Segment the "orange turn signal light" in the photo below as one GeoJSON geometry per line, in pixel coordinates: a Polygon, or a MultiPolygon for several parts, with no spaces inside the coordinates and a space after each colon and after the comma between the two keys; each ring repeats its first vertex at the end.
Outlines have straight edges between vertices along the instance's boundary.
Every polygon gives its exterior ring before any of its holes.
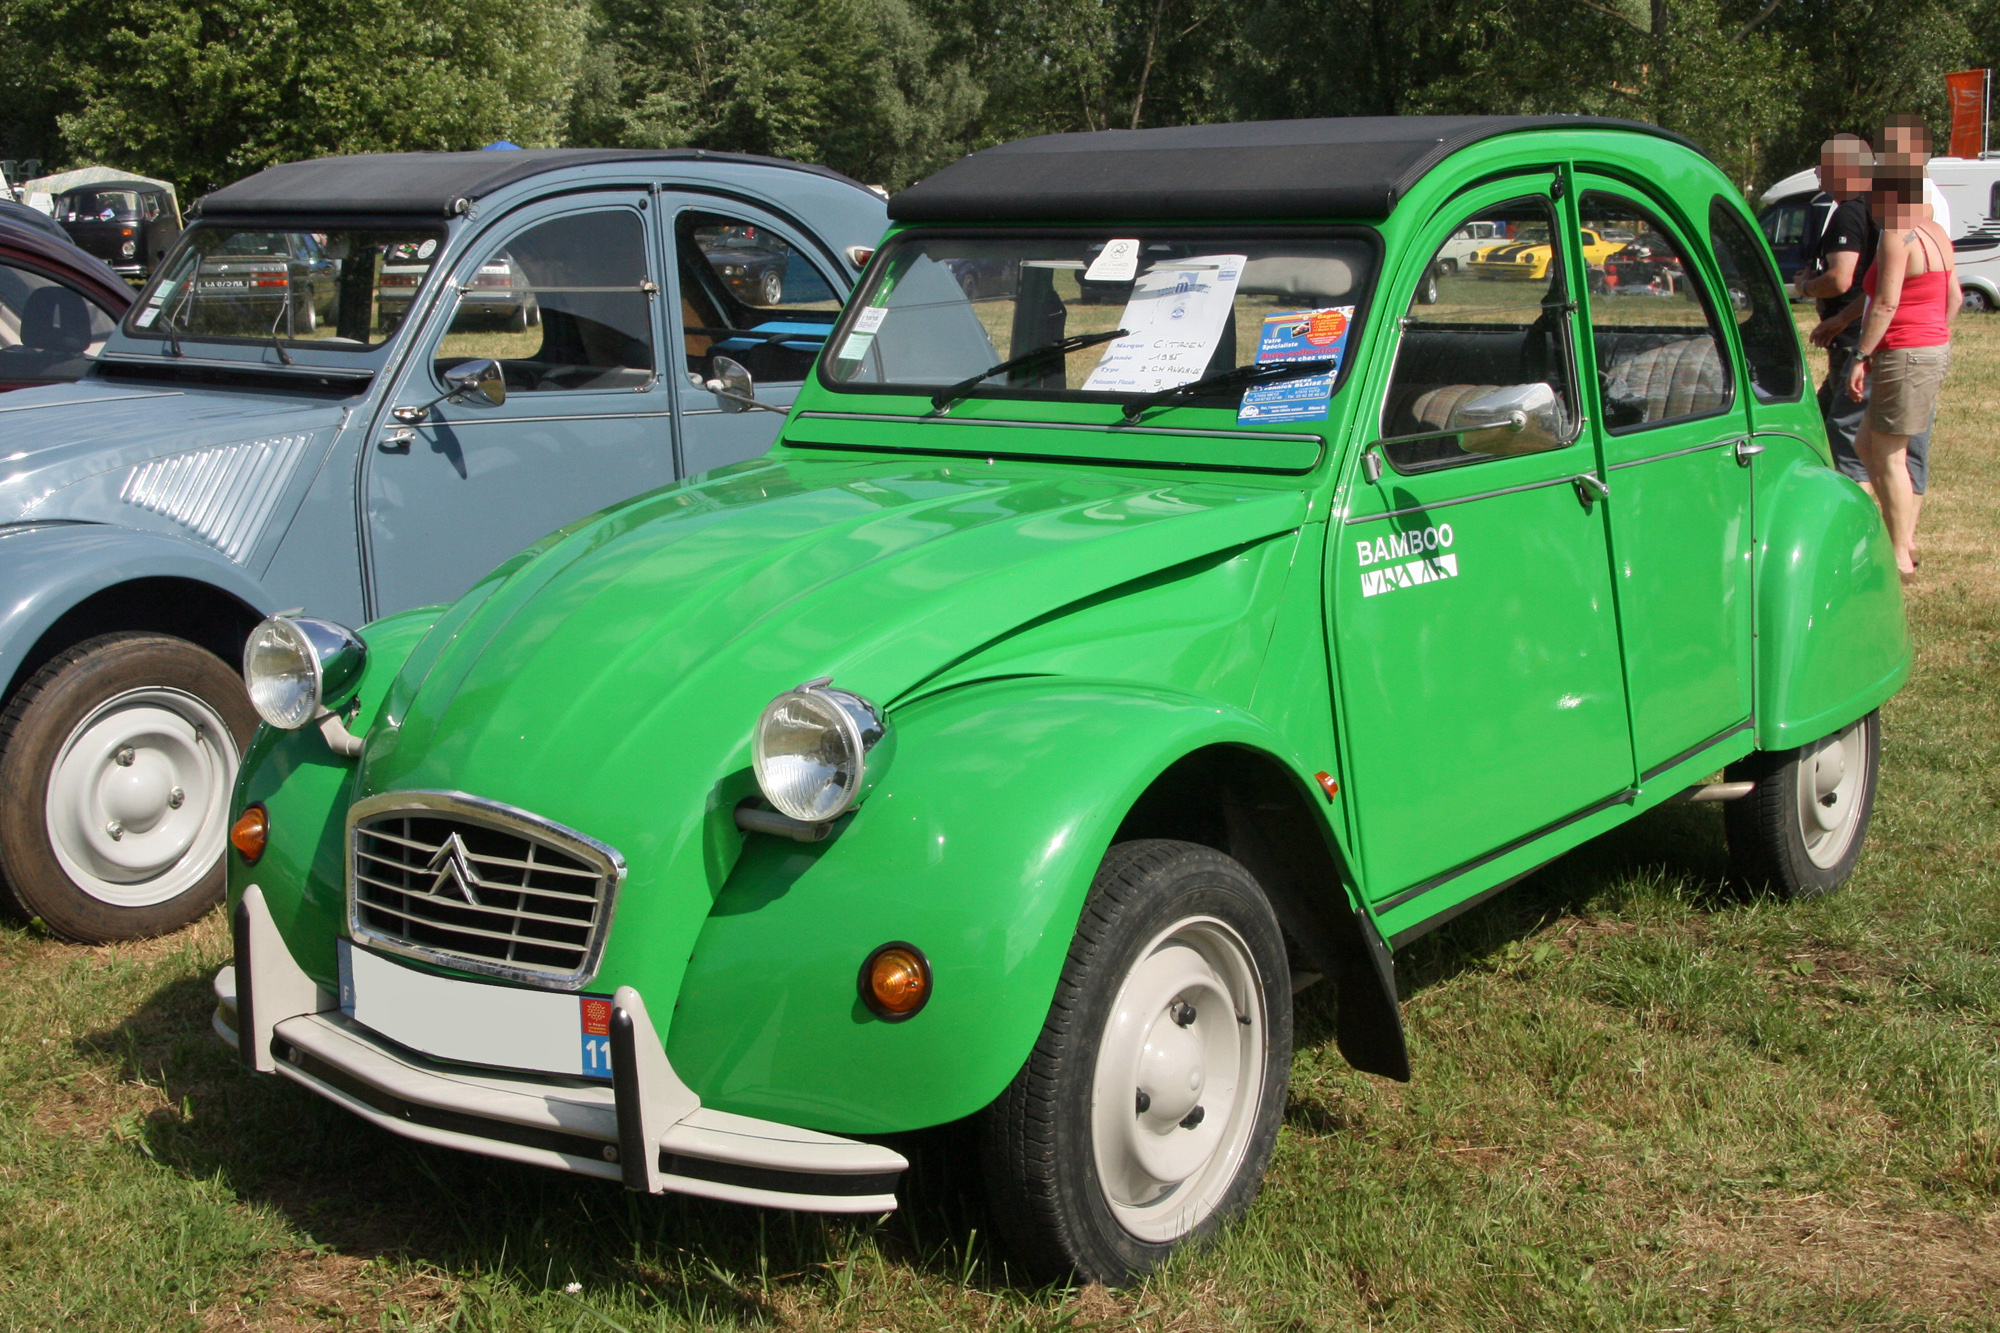
{"type": "Polygon", "coordinates": [[[255,865],[265,850],[268,841],[269,823],[267,811],[262,805],[252,805],[242,813],[231,828],[228,840],[248,864],[255,865]]]}
{"type": "Polygon", "coordinates": [[[1338,781],[1329,773],[1322,771],[1315,774],[1315,779],[1321,787],[1329,801],[1338,796],[1340,788],[1338,781]]]}
{"type": "Polygon", "coordinates": [[[928,960],[914,945],[893,941],[879,947],[870,954],[860,970],[859,987],[861,998],[870,1011],[886,1021],[899,1022],[914,1016],[928,1001],[932,988],[932,975],[928,960]]]}

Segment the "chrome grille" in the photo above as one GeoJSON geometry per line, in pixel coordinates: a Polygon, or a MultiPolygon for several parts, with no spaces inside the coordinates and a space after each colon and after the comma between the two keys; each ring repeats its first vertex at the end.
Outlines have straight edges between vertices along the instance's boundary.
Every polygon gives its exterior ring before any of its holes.
{"type": "Polygon", "coordinates": [[[360,801],[350,810],[348,876],[350,926],[356,940],[451,967],[559,989],[579,988],[594,974],[624,866],[616,852],[598,842],[520,810],[457,793],[397,792],[360,801]]]}

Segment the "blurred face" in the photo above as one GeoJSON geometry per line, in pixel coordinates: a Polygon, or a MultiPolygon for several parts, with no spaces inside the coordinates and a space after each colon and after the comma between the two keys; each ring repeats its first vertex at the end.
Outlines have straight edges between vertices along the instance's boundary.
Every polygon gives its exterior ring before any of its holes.
{"type": "Polygon", "coordinates": [[[1921,165],[1930,157],[1931,145],[1927,128],[1917,118],[1900,116],[1891,118],[1884,126],[1880,136],[1886,160],[1917,165],[1921,165]]]}
{"type": "Polygon", "coordinates": [[[1870,179],[1871,158],[1866,143],[1855,139],[1836,139],[1823,144],[1820,171],[1821,186],[1826,192],[1841,200],[1851,199],[1867,192],[1870,179]]]}

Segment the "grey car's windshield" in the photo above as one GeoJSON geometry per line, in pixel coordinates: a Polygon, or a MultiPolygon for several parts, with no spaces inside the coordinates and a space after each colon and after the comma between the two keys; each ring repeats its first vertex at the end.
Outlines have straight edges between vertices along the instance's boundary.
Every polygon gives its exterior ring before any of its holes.
{"type": "Polygon", "coordinates": [[[279,342],[337,351],[366,351],[394,335],[445,242],[442,229],[299,229],[222,226],[197,227],[163,267],[126,317],[125,330],[130,336],[205,341],[279,342]]]}
{"type": "MultiPolygon", "coordinates": [[[[1374,283],[1376,247],[1367,235],[1320,232],[1281,234],[1267,230],[1109,228],[1092,233],[994,235],[915,232],[892,241],[822,355],[821,380],[835,390],[896,389],[930,396],[1030,351],[1070,340],[1076,350],[1037,359],[982,381],[968,396],[1130,400],[1245,366],[1308,357],[1333,361],[1342,371],[1351,331],[1374,283]],[[1085,336],[1123,329],[1122,335],[1098,342],[1085,336]]],[[[1240,383],[1213,396],[1233,402],[1242,394],[1240,383]]]]}

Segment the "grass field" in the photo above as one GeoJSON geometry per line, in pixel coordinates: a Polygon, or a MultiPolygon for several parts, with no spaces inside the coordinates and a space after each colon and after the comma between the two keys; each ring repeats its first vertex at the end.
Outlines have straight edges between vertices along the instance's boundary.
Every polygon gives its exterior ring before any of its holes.
{"type": "Polygon", "coordinates": [[[1882,797],[1856,879],[1842,895],[1801,906],[1742,900],[1724,889],[1719,813],[1712,806],[1667,808],[1580,850],[1400,957],[1416,1081],[1400,1086],[1347,1070],[1332,1049],[1325,987],[1306,992],[1286,1127],[1264,1195],[1232,1236],[1130,1292],[1029,1290],[986,1246],[962,1141],[945,1134],[920,1143],[914,1205],[885,1221],[843,1222],[658,1198],[407,1144],[283,1084],[250,1080],[208,1033],[208,978],[228,954],[219,916],[176,938],[123,948],[72,948],[15,926],[0,937],[0,1328],[642,1330],[765,1325],[802,1329],[2000,1329],[2000,599],[2000,317],[1965,318],[1941,416],[1911,612],[1919,653],[1911,684],[1886,710],[1882,797]]]}

